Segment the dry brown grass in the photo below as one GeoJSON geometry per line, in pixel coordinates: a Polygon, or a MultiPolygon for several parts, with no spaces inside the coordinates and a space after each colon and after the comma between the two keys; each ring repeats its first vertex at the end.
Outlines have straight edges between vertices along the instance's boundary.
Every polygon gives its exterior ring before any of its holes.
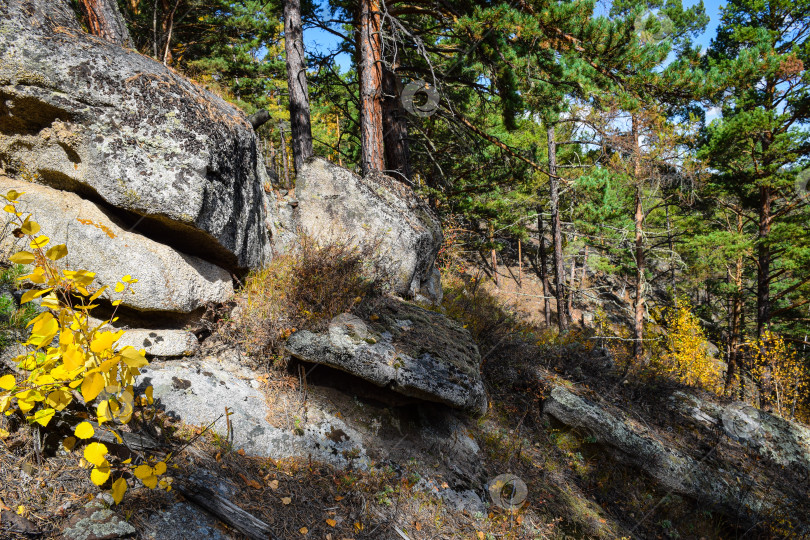
{"type": "Polygon", "coordinates": [[[243,287],[234,298],[235,307],[232,318],[226,318],[220,328],[221,333],[253,355],[277,354],[284,340],[294,331],[302,329],[320,329],[338,314],[349,312],[365,297],[376,292],[377,282],[374,272],[363,266],[370,258],[368,253],[346,244],[319,245],[305,238],[298,252],[279,256],[264,268],[250,274],[243,287]]]}

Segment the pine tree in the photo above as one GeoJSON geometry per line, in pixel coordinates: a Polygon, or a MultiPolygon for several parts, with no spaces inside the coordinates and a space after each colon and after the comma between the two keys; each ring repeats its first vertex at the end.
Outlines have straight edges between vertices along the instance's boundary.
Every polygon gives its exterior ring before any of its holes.
{"type": "Polygon", "coordinates": [[[732,0],[722,10],[722,22],[708,55],[707,64],[726,75],[716,99],[722,107],[722,119],[710,124],[702,151],[711,167],[718,171],[717,181],[745,207],[755,210],[757,219],[756,252],[756,333],[760,338],[778,315],[795,315],[795,309],[810,302],[808,295],[810,249],[805,234],[799,233],[807,216],[807,201],[797,189],[797,177],[810,161],[810,137],[806,126],[810,115],[810,82],[806,75],[805,64],[810,61],[809,28],[810,4],[807,0],[769,0],[765,2],[732,0]]]}

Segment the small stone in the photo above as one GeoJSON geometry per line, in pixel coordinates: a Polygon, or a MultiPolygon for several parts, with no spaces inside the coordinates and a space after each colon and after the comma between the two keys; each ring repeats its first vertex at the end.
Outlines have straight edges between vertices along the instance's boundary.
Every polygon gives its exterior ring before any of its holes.
{"type": "Polygon", "coordinates": [[[113,540],[132,537],[137,532],[134,527],[114,512],[106,507],[107,498],[99,496],[79,510],[71,519],[62,534],[63,540],[113,540]]]}

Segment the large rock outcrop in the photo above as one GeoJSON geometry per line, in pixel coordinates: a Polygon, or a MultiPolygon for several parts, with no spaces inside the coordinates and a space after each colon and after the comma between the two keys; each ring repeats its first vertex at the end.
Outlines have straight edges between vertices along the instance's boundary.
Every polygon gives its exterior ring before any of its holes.
{"type": "Polygon", "coordinates": [[[408,297],[421,296],[436,302],[441,296],[441,286],[434,262],[442,242],[441,224],[433,212],[411,189],[395,179],[378,174],[363,177],[316,157],[307,163],[297,175],[295,193],[297,204],[295,221],[299,232],[323,242],[346,242],[375,251],[377,261],[395,293],[408,297]]]}
{"type": "Polygon", "coordinates": [[[481,356],[468,331],[455,322],[439,314],[393,298],[386,298],[360,309],[362,318],[346,314],[333,320],[327,333],[300,331],[293,334],[286,343],[286,349],[294,358],[339,369],[394,392],[427,401],[442,403],[475,415],[483,415],[487,409],[487,399],[480,373],[481,356]]]}
{"type": "MultiPolygon", "coordinates": [[[[142,311],[162,311],[189,313],[209,303],[224,302],[233,292],[231,277],[228,272],[217,266],[196,257],[184,254],[124,228],[121,224],[104,213],[97,205],[74,194],[20,181],[16,181],[0,176],[0,192],[5,193],[12,189],[25,193],[18,204],[18,209],[31,214],[51,241],[51,245],[64,244],[68,245],[68,255],[58,263],[72,269],[87,269],[96,273],[95,284],[113,287],[127,273],[138,279],[132,290],[134,294],[123,295],[122,305],[142,311]]],[[[13,251],[9,243],[15,239],[10,234],[2,239],[5,251],[13,251]]],[[[0,221],[5,224],[9,214],[4,214],[0,221]]]]}
{"type": "Polygon", "coordinates": [[[137,224],[141,233],[232,271],[259,266],[268,247],[263,186],[267,177],[254,132],[244,115],[235,107],[150,58],[82,32],[67,0],[8,0],[0,4],[0,165],[8,174],[62,190],[72,191],[113,208],[122,219],[137,224]]]}
{"type": "MultiPolygon", "coordinates": [[[[543,412],[572,428],[587,430],[596,442],[608,448],[615,459],[645,472],[665,490],[690,497],[711,508],[753,525],[764,516],[782,520],[786,528],[803,538],[810,533],[810,517],[807,513],[807,486],[800,482],[775,482],[775,472],[762,471],[763,463],[752,466],[725,458],[719,442],[709,451],[675,447],[647,424],[642,425],[633,418],[626,418],[618,411],[612,411],[591,401],[562,386],[554,386],[544,405],[543,412]]],[[[807,430],[791,428],[788,423],[765,413],[758,413],[756,418],[750,418],[731,405],[723,408],[679,392],[673,407],[702,424],[715,426],[735,440],[743,439],[753,441],[761,459],[772,460],[781,471],[790,466],[801,476],[806,477],[809,453],[807,430]]]]}

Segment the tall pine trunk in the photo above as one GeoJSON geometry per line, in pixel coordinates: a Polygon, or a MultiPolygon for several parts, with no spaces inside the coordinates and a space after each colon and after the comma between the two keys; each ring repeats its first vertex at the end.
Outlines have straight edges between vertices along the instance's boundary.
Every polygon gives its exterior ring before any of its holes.
{"type": "Polygon", "coordinates": [[[633,171],[634,181],[636,185],[634,217],[634,236],[636,267],[635,284],[636,290],[634,302],[633,337],[633,357],[638,360],[642,357],[644,350],[643,342],[644,304],[644,284],[645,258],[643,238],[644,213],[642,203],[641,166],[640,160],[641,154],[638,118],[633,114],[632,121],[633,163],[633,171]]]}
{"type": "Polygon", "coordinates": [[[306,61],[304,51],[300,6],[300,0],[284,0],[284,23],[286,64],[288,85],[293,159],[296,174],[299,173],[305,161],[313,156],[313,147],[310,121],[310,110],[306,72],[306,61]]]}
{"type": "Polygon", "coordinates": [[[360,117],[361,147],[361,165],[363,174],[385,170],[382,104],[382,81],[381,38],[380,33],[381,23],[380,0],[360,0],[357,18],[357,50],[359,55],[360,117]]]}
{"type": "Polygon", "coordinates": [[[731,299],[729,339],[729,355],[727,363],[727,369],[725,385],[726,390],[730,388],[733,383],[735,375],[739,368],[739,346],[741,334],[742,304],[742,266],[743,262],[742,257],[738,257],[736,261],[736,266],[733,278],[735,289],[732,295],[731,299]]]}
{"type": "Polygon", "coordinates": [[[643,209],[641,201],[641,188],[638,184],[636,187],[634,221],[635,235],[635,252],[636,266],[635,285],[636,289],[634,303],[634,324],[633,331],[634,341],[633,354],[636,359],[640,359],[644,353],[643,340],[644,292],[644,272],[645,266],[643,242],[643,209]]]}
{"type": "Polygon", "coordinates": [[[769,186],[760,186],[759,209],[758,248],[757,297],[757,337],[761,339],[764,332],[769,327],[771,310],[770,301],[770,271],[772,259],[768,241],[771,228],[772,216],[771,210],[772,198],[772,192],[769,186]]]}
{"type": "Polygon", "coordinates": [[[553,123],[547,126],[548,147],[551,225],[553,248],[553,260],[555,276],[555,294],[557,306],[558,326],[561,333],[566,331],[568,327],[568,317],[565,298],[565,276],[562,246],[561,223],[559,213],[559,181],[557,177],[555,129],[553,123]]]}
{"type": "Polygon", "coordinates": [[[551,314],[550,299],[551,289],[548,277],[547,255],[546,250],[544,228],[542,217],[542,208],[538,207],[538,217],[539,261],[540,265],[539,273],[543,289],[544,305],[544,318],[547,326],[551,326],[551,314]]]}
{"type": "Polygon", "coordinates": [[[119,10],[116,0],[80,0],[81,6],[85,15],[87,24],[91,34],[101,37],[113,43],[126,47],[132,48],[132,42],[124,20],[119,10]]]}

